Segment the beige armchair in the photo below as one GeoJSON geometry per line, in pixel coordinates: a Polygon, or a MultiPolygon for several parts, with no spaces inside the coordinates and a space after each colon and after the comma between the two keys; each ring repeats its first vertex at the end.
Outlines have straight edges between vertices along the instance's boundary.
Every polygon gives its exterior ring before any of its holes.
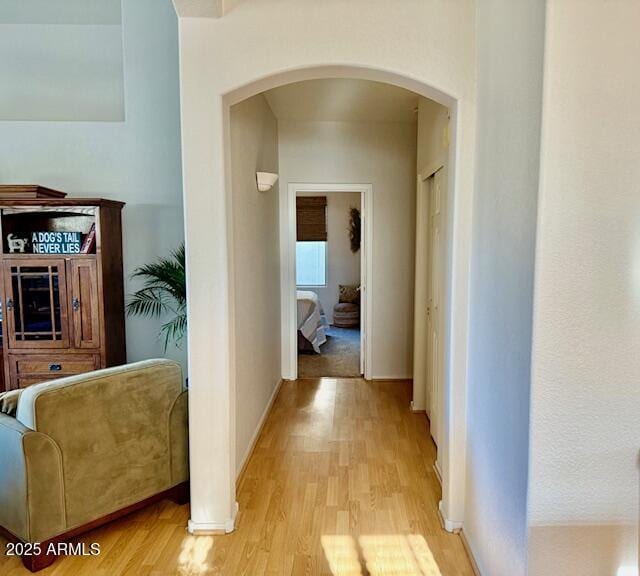
{"type": "Polygon", "coordinates": [[[152,360],[93,372],[31,386],[20,393],[15,417],[0,413],[0,525],[9,537],[27,543],[41,543],[42,555],[23,557],[24,564],[33,571],[46,567],[56,558],[45,555],[45,543],[61,541],[164,497],[183,502],[187,500],[188,461],[187,394],[183,389],[180,365],[166,360],[152,360]]]}

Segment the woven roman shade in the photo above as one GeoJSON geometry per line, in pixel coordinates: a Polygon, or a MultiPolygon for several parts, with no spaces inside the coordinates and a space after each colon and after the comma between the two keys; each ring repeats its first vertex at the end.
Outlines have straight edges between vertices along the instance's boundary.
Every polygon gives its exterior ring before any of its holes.
{"type": "Polygon", "coordinates": [[[315,196],[311,197],[296,197],[296,213],[297,241],[327,241],[326,208],[327,204],[327,200],[326,196],[315,196]]]}

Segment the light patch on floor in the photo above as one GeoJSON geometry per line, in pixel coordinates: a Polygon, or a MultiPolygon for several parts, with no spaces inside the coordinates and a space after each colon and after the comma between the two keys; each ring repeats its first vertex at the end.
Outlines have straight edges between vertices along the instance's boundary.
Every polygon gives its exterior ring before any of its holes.
{"type": "Polygon", "coordinates": [[[208,555],[213,545],[213,538],[209,536],[203,536],[197,537],[193,536],[185,540],[182,550],[178,559],[178,570],[181,575],[186,575],[197,576],[209,573],[209,566],[207,562],[208,555]]]}
{"type": "MultiPolygon", "coordinates": [[[[446,533],[441,527],[437,508],[442,493],[433,469],[436,454],[425,415],[410,412],[412,382],[371,382],[360,379],[327,378],[283,383],[238,487],[239,513],[235,532],[224,535],[189,535],[186,528],[190,508],[164,501],[88,533],[75,541],[100,544],[101,556],[59,558],[42,576],[82,576],[134,574],[138,576],[272,575],[293,576],[474,576],[459,535],[446,533]]],[[[28,576],[18,557],[0,556],[0,575],[28,576]]],[[[0,536],[0,546],[4,549],[6,541],[0,536]]]]}
{"type": "Polygon", "coordinates": [[[441,576],[441,572],[427,543],[422,535],[382,535],[361,536],[357,539],[349,535],[323,536],[321,540],[324,553],[333,576],[363,576],[367,574],[371,576],[397,574],[405,576],[441,576]],[[363,563],[367,571],[363,571],[363,563]]]}

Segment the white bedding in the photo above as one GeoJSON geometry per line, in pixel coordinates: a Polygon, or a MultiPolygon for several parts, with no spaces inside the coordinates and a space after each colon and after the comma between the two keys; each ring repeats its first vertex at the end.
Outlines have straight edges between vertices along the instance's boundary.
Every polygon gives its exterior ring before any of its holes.
{"type": "Polygon", "coordinates": [[[316,353],[321,354],[320,346],[326,342],[326,334],[325,329],[328,324],[317,295],[316,293],[309,291],[297,290],[297,317],[298,329],[302,334],[310,343],[316,353]]]}

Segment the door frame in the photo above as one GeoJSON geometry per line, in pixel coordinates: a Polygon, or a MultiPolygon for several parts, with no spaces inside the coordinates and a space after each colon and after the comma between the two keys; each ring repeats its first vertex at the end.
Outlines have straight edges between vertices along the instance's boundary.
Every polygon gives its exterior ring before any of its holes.
{"type": "Polygon", "coordinates": [[[373,184],[343,183],[288,183],[286,190],[286,196],[281,204],[280,233],[281,231],[280,255],[281,273],[282,379],[287,380],[296,380],[298,375],[296,272],[296,198],[298,193],[361,193],[361,216],[363,222],[361,244],[361,367],[365,379],[371,379],[373,287],[373,184]]]}
{"type": "MultiPolygon", "coordinates": [[[[445,370],[442,440],[442,494],[441,513],[447,530],[460,529],[464,517],[467,428],[466,414],[467,360],[473,185],[475,109],[472,87],[457,82],[439,69],[416,65],[411,70],[393,65],[382,67],[374,60],[342,57],[341,61],[359,61],[349,65],[323,62],[305,53],[300,61],[290,57],[273,66],[230,68],[227,77],[218,70],[203,79],[203,68],[198,56],[206,47],[205,36],[196,34],[196,23],[187,19],[180,24],[193,24],[193,30],[181,30],[181,63],[183,166],[189,328],[188,332],[190,385],[189,402],[191,509],[189,531],[194,532],[221,529],[233,530],[236,513],[235,468],[236,408],[233,339],[233,289],[232,272],[234,254],[232,249],[230,151],[230,106],[272,88],[295,82],[324,78],[352,78],[382,82],[410,90],[448,107],[451,113],[448,157],[447,270],[447,293],[449,300],[445,316],[445,334],[448,346],[445,370]],[[212,452],[210,439],[215,439],[217,448],[212,452]]],[[[287,217],[286,192],[281,189],[280,230],[287,217]]],[[[280,243],[287,241],[281,232],[280,243]]]]}
{"type": "MultiPolygon", "coordinates": [[[[423,293],[420,287],[426,289],[426,280],[429,276],[431,264],[421,260],[421,255],[417,245],[422,239],[420,234],[428,234],[428,224],[421,229],[424,217],[429,218],[430,204],[428,180],[440,170],[446,170],[446,160],[442,158],[423,167],[417,175],[416,196],[416,247],[414,309],[414,353],[413,376],[413,399],[411,403],[412,412],[428,412],[426,391],[427,377],[423,369],[425,357],[417,352],[426,349],[426,334],[419,328],[422,317],[419,312],[426,305],[427,291],[423,293]],[[419,282],[424,282],[425,286],[419,286],[419,282]]],[[[443,295],[450,296],[445,287],[443,295]]],[[[445,243],[445,250],[449,250],[449,246],[445,243]]],[[[428,251],[429,241],[425,242],[428,251]]],[[[445,258],[449,258],[449,254],[445,254],[445,258]]],[[[445,241],[447,236],[445,231],[445,241]]]]}

